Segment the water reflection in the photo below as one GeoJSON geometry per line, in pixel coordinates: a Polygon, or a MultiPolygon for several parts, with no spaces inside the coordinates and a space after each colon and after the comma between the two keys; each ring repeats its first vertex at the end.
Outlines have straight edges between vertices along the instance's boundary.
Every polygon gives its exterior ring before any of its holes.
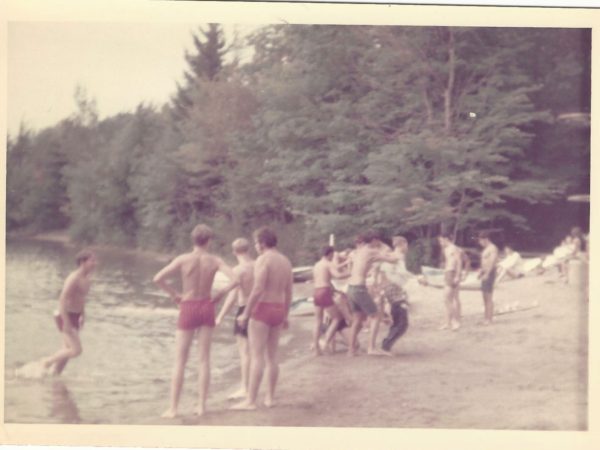
{"type": "Polygon", "coordinates": [[[79,410],[76,403],[73,399],[71,394],[65,383],[61,379],[52,380],[51,387],[51,406],[49,415],[57,420],[61,423],[80,423],[81,421],[79,410]]]}

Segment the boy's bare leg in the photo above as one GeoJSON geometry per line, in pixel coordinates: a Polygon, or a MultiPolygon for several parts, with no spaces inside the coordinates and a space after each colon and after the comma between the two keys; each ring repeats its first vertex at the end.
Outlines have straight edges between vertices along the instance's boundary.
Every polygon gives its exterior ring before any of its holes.
{"type": "Polygon", "coordinates": [[[211,327],[201,326],[198,332],[198,353],[199,361],[198,388],[199,398],[195,413],[200,416],[204,414],[206,406],[206,402],[210,380],[210,350],[213,328],[211,327]]]}
{"type": "MultiPolygon", "coordinates": [[[[59,361],[55,364],[54,369],[53,371],[55,375],[61,375],[64,370],[69,360],[70,359],[64,359],[60,361],[59,361]]],[[[63,334],[63,344],[65,348],[69,348],[69,342],[68,337],[63,334]]]]}
{"type": "Polygon", "coordinates": [[[279,372],[279,367],[277,357],[278,346],[281,326],[270,327],[269,334],[266,346],[266,365],[268,384],[268,390],[266,395],[264,404],[268,407],[271,407],[275,405],[274,398],[279,372]]]}
{"type": "Polygon", "coordinates": [[[452,310],[453,312],[451,322],[451,328],[454,332],[460,328],[461,308],[459,297],[459,287],[453,288],[453,295],[452,310]]]}
{"type": "Polygon", "coordinates": [[[269,329],[271,328],[262,322],[250,318],[248,325],[248,339],[250,354],[250,369],[249,376],[248,395],[245,400],[232,406],[231,409],[242,410],[253,410],[257,408],[256,401],[265,366],[265,352],[269,335],[269,329]]]}
{"type": "Polygon", "coordinates": [[[452,320],[454,315],[453,300],[454,293],[453,288],[449,286],[444,286],[444,300],[446,308],[446,322],[441,325],[440,328],[441,330],[448,329],[451,325],[452,320]]]}
{"type": "Polygon", "coordinates": [[[336,306],[335,305],[327,308],[326,311],[331,318],[331,322],[326,332],[325,337],[325,348],[329,348],[332,343],[337,329],[342,319],[341,315],[336,306]]]}
{"type": "Polygon", "coordinates": [[[357,336],[360,329],[363,321],[365,317],[362,313],[358,312],[354,312],[352,322],[350,329],[350,341],[351,345],[348,348],[348,356],[355,356],[356,352],[357,344],[357,336]]]}
{"type": "Polygon", "coordinates": [[[170,398],[170,407],[160,416],[164,418],[172,418],[177,416],[177,409],[184,378],[184,372],[189,353],[190,346],[193,340],[195,330],[178,330],[176,332],[176,359],[172,375],[170,398]]]}
{"type": "Polygon", "coordinates": [[[323,319],[323,308],[315,305],[315,324],[313,332],[313,343],[312,348],[315,352],[315,356],[319,356],[322,355],[321,349],[319,343],[319,337],[321,333],[321,326],[323,319]]]}
{"type": "Polygon", "coordinates": [[[62,366],[64,368],[68,359],[78,357],[82,352],[82,348],[78,333],[76,330],[72,329],[68,332],[63,332],[64,347],[53,355],[43,360],[43,364],[46,369],[50,368],[51,366],[55,364],[54,373],[58,373],[57,368],[62,366]]]}
{"type": "Polygon", "coordinates": [[[238,399],[246,397],[248,394],[248,382],[249,374],[250,358],[249,353],[248,338],[238,335],[236,335],[237,340],[240,359],[241,373],[241,384],[240,389],[232,394],[227,398],[232,399],[238,399]]]}
{"type": "Polygon", "coordinates": [[[493,297],[492,299],[493,294],[490,292],[485,292],[483,293],[484,305],[484,324],[487,325],[491,324],[493,319],[493,297]]]}
{"type": "Polygon", "coordinates": [[[381,323],[381,312],[379,311],[373,315],[369,317],[370,321],[369,338],[369,342],[367,352],[368,355],[379,356],[383,355],[390,356],[392,352],[381,350],[376,347],[376,342],[380,321],[381,323]]]}

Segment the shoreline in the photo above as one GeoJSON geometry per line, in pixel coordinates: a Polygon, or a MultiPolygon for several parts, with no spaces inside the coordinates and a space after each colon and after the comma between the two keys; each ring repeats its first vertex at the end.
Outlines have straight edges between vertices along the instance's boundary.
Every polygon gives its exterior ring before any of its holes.
{"type": "Polygon", "coordinates": [[[134,247],[123,247],[107,244],[79,244],[71,241],[66,230],[55,231],[36,233],[7,233],[6,237],[7,241],[11,238],[45,242],[50,242],[59,243],[71,247],[77,247],[95,249],[102,251],[106,251],[117,252],[129,255],[146,257],[161,262],[169,262],[176,254],[142,249],[134,247]]]}

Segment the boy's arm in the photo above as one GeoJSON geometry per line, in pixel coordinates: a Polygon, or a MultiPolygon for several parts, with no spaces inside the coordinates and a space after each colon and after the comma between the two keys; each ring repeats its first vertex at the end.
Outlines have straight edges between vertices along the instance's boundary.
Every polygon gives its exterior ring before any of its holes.
{"type": "Polygon", "coordinates": [[[340,279],[349,278],[351,274],[347,271],[341,272],[340,269],[344,267],[348,266],[349,262],[345,262],[345,263],[339,265],[333,264],[335,263],[330,263],[329,268],[332,278],[336,279],[340,279]]]}
{"type": "Polygon", "coordinates": [[[237,299],[239,294],[239,288],[237,288],[229,293],[222,308],[221,309],[216,319],[216,325],[219,325],[222,321],[224,317],[229,311],[237,299]]]}
{"type": "Polygon", "coordinates": [[[226,295],[240,285],[239,274],[238,274],[222,260],[219,257],[218,262],[218,270],[222,272],[230,279],[230,283],[223,288],[214,295],[213,299],[213,303],[217,303],[226,295]]]}
{"type": "Polygon", "coordinates": [[[399,256],[395,255],[388,251],[384,251],[386,252],[379,252],[379,253],[375,255],[374,260],[377,261],[382,261],[391,263],[395,263],[399,260],[399,256]]]}
{"type": "Polygon", "coordinates": [[[171,286],[166,282],[166,278],[176,273],[180,268],[181,262],[180,258],[176,258],[166,266],[154,276],[153,281],[156,285],[164,291],[169,294],[173,301],[178,304],[181,302],[181,293],[178,292],[171,286]]]}
{"type": "Polygon", "coordinates": [[[285,294],[286,316],[283,323],[283,329],[288,329],[288,317],[291,303],[293,294],[293,274],[290,270],[290,276],[288,277],[285,294]]]}

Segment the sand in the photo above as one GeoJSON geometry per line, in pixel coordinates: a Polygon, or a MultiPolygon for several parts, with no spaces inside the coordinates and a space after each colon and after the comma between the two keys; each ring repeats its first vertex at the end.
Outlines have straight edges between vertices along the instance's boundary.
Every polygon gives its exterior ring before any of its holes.
{"type": "MultiPolygon", "coordinates": [[[[411,314],[411,325],[406,335],[395,344],[392,357],[371,357],[363,354],[351,359],[341,352],[329,356],[313,357],[308,350],[312,317],[294,317],[286,338],[291,340],[284,355],[277,394],[278,406],[271,409],[263,407],[253,412],[229,411],[225,392],[212,392],[208,404],[209,412],[200,419],[183,410],[183,417],[170,420],[156,419],[156,424],[280,426],[431,428],[552,430],[586,430],[587,423],[587,300],[580,290],[559,280],[555,272],[502,283],[495,293],[496,307],[504,307],[517,301],[530,309],[498,315],[493,326],[481,326],[482,305],[481,294],[476,291],[461,292],[463,308],[463,327],[457,332],[437,330],[443,316],[442,291],[431,287],[415,289],[411,298],[417,301],[411,314]]],[[[361,333],[361,343],[366,346],[367,334],[361,333]]],[[[264,396],[264,384],[259,399],[264,396]]]]}

